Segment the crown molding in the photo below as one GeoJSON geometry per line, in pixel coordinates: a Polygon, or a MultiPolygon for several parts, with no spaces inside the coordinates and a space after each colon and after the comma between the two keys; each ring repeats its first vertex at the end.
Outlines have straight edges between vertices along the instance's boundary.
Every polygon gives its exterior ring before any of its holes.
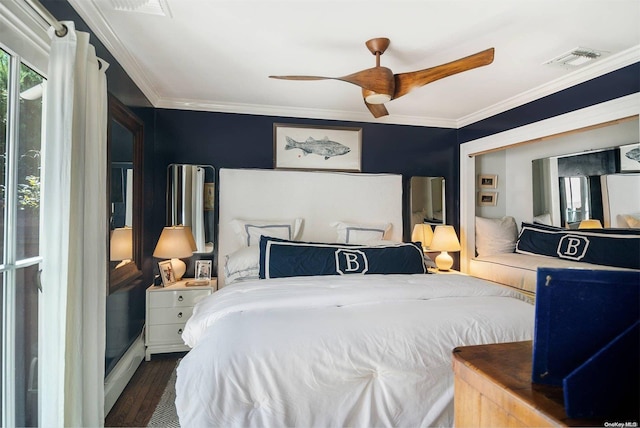
{"type": "Polygon", "coordinates": [[[205,102],[198,100],[167,98],[160,98],[154,106],[158,108],[185,110],[190,110],[257,115],[302,118],[345,121],[418,126],[448,128],[456,128],[456,121],[447,119],[412,116],[396,115],[392,118],[388,116],[376,119],[368,113],[349,112],[345,111],[287,107],[263,105],[205,102]]]}
{"type": "Polygon", "coordinates": [[[640,44],[619,53],[609,56],[546,84],[540,86],[524,92],[508,99],[476,112],[461,118],[457,120],[456,127],[460,128],[520,106],[600,76],[640,61],[640,44]]]}

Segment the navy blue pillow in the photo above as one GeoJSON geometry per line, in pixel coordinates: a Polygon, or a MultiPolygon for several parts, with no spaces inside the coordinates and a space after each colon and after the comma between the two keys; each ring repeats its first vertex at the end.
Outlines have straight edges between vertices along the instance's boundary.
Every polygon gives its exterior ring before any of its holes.
{"type": "Polygon", "coordinates": [[[383,246],[376,246],[341,244],[331,244],[291,241],[263,236],[260,241],[260,279],[299,276],[335,275],[354,274],[423,274],[427,271],[425,266],[423,252],[421,246],[415,243],[400,243],[383,246]]]}
{"type": "Polygon", "coordinates": [[[521,231],[516,246],[516,253],[543,255],[581,262],[635,269],[640,269],[640,235],[637,230],[629,229],[595,229],[569,230],[545,225],[522,223],[521,231]]]}

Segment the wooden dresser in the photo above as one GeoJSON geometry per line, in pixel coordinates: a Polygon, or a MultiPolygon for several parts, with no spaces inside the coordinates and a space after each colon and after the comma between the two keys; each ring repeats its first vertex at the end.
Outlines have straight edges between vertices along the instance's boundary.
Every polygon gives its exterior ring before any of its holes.
{"type": "Polygon", "coordinates": [[[454,349],[453,354],[454,383],[455,391],[454,401],[455,423],[456,428],[471,427],[536,427],[559,426],[602,426],[603,421],[569,419],[564,411],[562,388],[531,383],[532,359],[532,341],[461,347],[454,349]]]}

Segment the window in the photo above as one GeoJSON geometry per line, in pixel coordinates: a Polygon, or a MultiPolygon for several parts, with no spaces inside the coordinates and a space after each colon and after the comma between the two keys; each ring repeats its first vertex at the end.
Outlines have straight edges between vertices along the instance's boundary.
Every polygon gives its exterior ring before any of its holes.
{"type": "Polygon", "coordinates": [[[37,426],[38,404],[37,396],[38,346],[38,270],[41,259],[39,254],[40,183],[43,77],[26,64],[20,56],[0,46],[0,237],[2,244],[0,248],[0,274],[2,293],[1,317],[2,333],[1,411],[3,426],[37,426]]]}
{"type": "Polygon", "coordinates": [[[574,225],[577,227],[580,221],[590,218],[591,213],[590,188],[590,183],[588,177],[580,176],[572,177],[560,177],[561,184],[560,188],[562,216],[563,224],[574,225]]]}

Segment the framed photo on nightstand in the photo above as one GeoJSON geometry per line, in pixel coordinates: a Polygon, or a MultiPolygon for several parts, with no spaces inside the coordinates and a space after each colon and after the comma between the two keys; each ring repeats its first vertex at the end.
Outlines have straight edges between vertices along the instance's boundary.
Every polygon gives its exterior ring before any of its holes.
{"type": "Polygon", "coordinates": [[[195,280],[205,280],[209,281],[211,278],[211,274],[212,260],[197,260],[195,267],[195,280]]]}
{"type": "Polygon", "coordinates": [[[172,265],[170,260],[166,260],[158,263],[163,286],[167,286],[175,283],[176,281],[175,275],[173,270],[172,265]]]}

